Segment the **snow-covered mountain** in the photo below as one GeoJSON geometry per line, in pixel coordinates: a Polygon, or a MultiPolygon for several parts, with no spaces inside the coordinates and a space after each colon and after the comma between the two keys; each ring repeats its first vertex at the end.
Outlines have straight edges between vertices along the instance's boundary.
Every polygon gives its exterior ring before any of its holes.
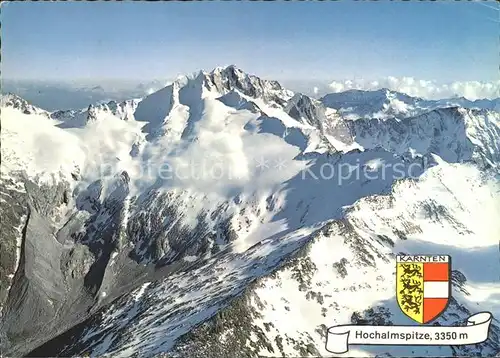
{"type": "MultiPolygon", "coordinates": [[[[408,324],[408,319],[401,314],[394,297],[394,256],[399,253],[445,253],[453,256],[453,300],[439,322],[456,325],[477,310],[488,310],[500,318],[499,288],[500,186],[500,112],[493,110],[441,105],[415,111],[395,111],[380,101],[369,94],[349,92],[316,100],[283,88],[278,82],[265,80],[230,66],[182,77],[142,99],[96,105],[84,110],[47,112],[2,100],[1,165],[1,258],[2,351],[9,355],[66,356],[80,355],[198,357],[331,356],[324,348],[325,327],[362,321],[408,324]],[[352,121],[344,108],[354,108],[360,120],[352,121]],[[382,108],[384,116],[371,115],[382,108]]],[[[358,347],[350,355],[470,355],[495,356],[500,350],[500,327],[495,319],[488,342],[476,346],[428,348],[358,347]]],[[[392,100],[407,103],[418,100],[396,95],[392,100]]]]}
{"type": "Polygon", "coordinates": [[[48,115],[48,112],[35,106],[19,96],[12,93],[8,93],[0,96],[0,105],[2,109],[7,107],[19,110],[25,114],[37,114],[48,115]]]}
{"type": "Polygon", "coordinates": [[[94,105],[91,104],[87,109],[71,110],[60,110],[52,112],[49,116],[53,119],[62,122],[57,125],[62,128],[80,128],[85,126],[89,122],[93,122],[104,119],[110,116],[116,117],[122,120],[130,120],[134,119],[134,113],[140,100],[141,99],[132,99],[121,102],[111,101],[94,105]]]}
{"type": "Polygon", "coordinates": [[[362,118],[367,119],[406,118],[422,114],[434,109],[449,107],[461,107],[471,109],[481,109],[495,111],[500,111],[500,97],[492,100],[486,99],[471,101],[463,97],[437,100],[428,100],[411,96],[398,92],[387,89],[374,90],[370,91],[358,90],[353,89],[343,92],[331,93],[324,96],[319,100],[327,107],[338,110],[345,118],[354,120],[362,118]]]}

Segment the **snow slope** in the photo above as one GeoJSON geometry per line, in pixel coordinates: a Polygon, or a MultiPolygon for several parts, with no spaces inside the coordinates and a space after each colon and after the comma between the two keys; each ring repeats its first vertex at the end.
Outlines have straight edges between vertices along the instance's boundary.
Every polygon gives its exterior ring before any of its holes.
{"type": "MultiPolygon", "coordinates": [[[[443,163],[426,171],[420,180],[398,181],[387,195],[364,197],[346,209],[344,219],[327,221],[316,231],[300,229],[274,239],[266,240],[241,254],[227,253],[201,264],[190,266],[160,282],[148,283],[102,312],[94,323],[82,333],[82,337],[76,346],[61,352],[65,354],[90,352],[94,355],[128,356],[136,351],[145,356],[152,356],[167,351],[169,357],[199,357],[234,354],[238,356],[331,356],[324,348],[325,328],[337,324],[344,324],[364,320],[397,324],[411,324],[395,304],[394,259],[396,253],[447,253],[453,256],[454,301],[439,321],[443,324],[456,324],[478,310],[490,310],[496,317],[500,313],[499,290],[498,232],[500,228],[494,220],[500,212],[498,197],[500,188],[497,180],[480,172],[473,166],[443,163]]],[[[495,325],[489,342],[478,347],[434,347],[428,348],[408,347],[358,347],[345,356],[370,356],[383,353],[410,356],[442,356],[480,354],[487,357],[498,353],[500,330],[495,325]]]]}
{"type": "MultiPolygon", "coordinates": [[[[300,347],[313,347],[311,354],[330,355],[324,348],[325,327],[353,323],[358,319],[391,322],[396,325],[413,324],[397,307],[395,296],[394,255],[402,252],[408,254],[449,254],[453,257],[454,283],[452,304],[438,322],[449,325],[461,322],[477,311],[491,311],[496,318],[500,315],[500,267],[498,245],[500,227],[495,218],[500,215],[499,184],[473,167],[442,163],[424,174],[419,181],[398,182],[390,196],[366,198],[359,201],[347,211],[345,221],[332,223],[309,245],[307,253],[292,265],[279,271],[275,276],[260,280],[259,285],[249,293],[249,310],[253,312],[253,329],[263,331],[270,348],[258,349],[260,356],[274,356],[278,353],[289,357],[297,354],[296,342],[303,342],[300,347]],[[366,253],[359,255],[352,249],[353,245],[362,245],[366,253]]],[[[370,356],[386,353],[396,356],[438,356],[469,355],[472,347],[382,347],[358,346],[350,350],[349,356],[370,356]]],[[[481,345],[482,356],[495,355],[499,350],[500,330],[496,326],[487,344],[481,345]]],[[[258,339],[253,336],[246,342],[249,346],[258,339]]]]}
{"type": "Polygon", "coordinates": [[[41,176],[47,179],[53,175],[67,179],[73,171],[83,164],[85,155],[80,145],[78,137],[56,127],[54,121],[42,114],[27,114],[10,107],[3,107],[2,112],[2,131],[1,135],[2,141],[1,153],[2,159],[1,167],[2,177],[9,176],[11,172],[25,171],[27,176],[41,176]]]}

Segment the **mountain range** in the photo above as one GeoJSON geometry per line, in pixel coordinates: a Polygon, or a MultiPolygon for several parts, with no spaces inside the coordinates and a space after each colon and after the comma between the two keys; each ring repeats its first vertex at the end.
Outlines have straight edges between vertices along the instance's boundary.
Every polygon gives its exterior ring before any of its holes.
{"type": "Polygon", "coordinates": [[[453,257],[452,299],[435,324],[458,325],[476,311],[490,311],[495,316],[488,341],[472,346],[397,347],[359,346],[351,351],[352,356],[496,356],[500,351],[500,115],[500,99],[473,101],[463,99],[426,100],[387,90],[333,93],[317,99],[285,89],[280,83],[250,75],[233,65],[180,77],[167,86],[143,98],[89,105],[86,109],[46,111],[13,94],[2,96],[1,104],[0,255],[1,351],[8,356],[219,357],[305,357],[332,356],[325,349],[326,327],[349,323],[409,324],[395,301],[394,263],[396,254],[448,254],[453,257]]]}

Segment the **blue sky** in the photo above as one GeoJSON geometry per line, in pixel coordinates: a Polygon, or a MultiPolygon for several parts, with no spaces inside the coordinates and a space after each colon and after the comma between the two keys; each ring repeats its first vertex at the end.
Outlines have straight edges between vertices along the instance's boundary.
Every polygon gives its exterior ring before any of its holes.
{"type": "Polygon", "coordinates": [[[113,2],[11,3],[2,5],[2,76],[11,79],[74,80],[83,79],[162,79],[203,69],[209,70],[218,65],[235,64],[247,72],[277,79],[343,79],[354,78],[375,79],[388,76],[409,76],[440,81],[499,80],[499,24],[489,19],[498,18],[498,12],[485,6],[468,2],[342,2],[193,2],[153,3],[139,2],[117,3],[113,2]]]}

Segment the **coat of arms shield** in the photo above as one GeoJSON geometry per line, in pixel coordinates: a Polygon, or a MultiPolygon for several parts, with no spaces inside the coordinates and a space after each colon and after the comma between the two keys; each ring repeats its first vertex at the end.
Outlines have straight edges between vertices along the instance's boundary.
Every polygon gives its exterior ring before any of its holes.
{"type": "Polygon", "coordinates": [[[398,255],[396,261],[396,278],[397,282],[396,287],[397,301],[400,308],[408,317],[421,324],[427,323],[435,319],[446,309],[451,293],[451,257],[448,255],[398,255]]]}

